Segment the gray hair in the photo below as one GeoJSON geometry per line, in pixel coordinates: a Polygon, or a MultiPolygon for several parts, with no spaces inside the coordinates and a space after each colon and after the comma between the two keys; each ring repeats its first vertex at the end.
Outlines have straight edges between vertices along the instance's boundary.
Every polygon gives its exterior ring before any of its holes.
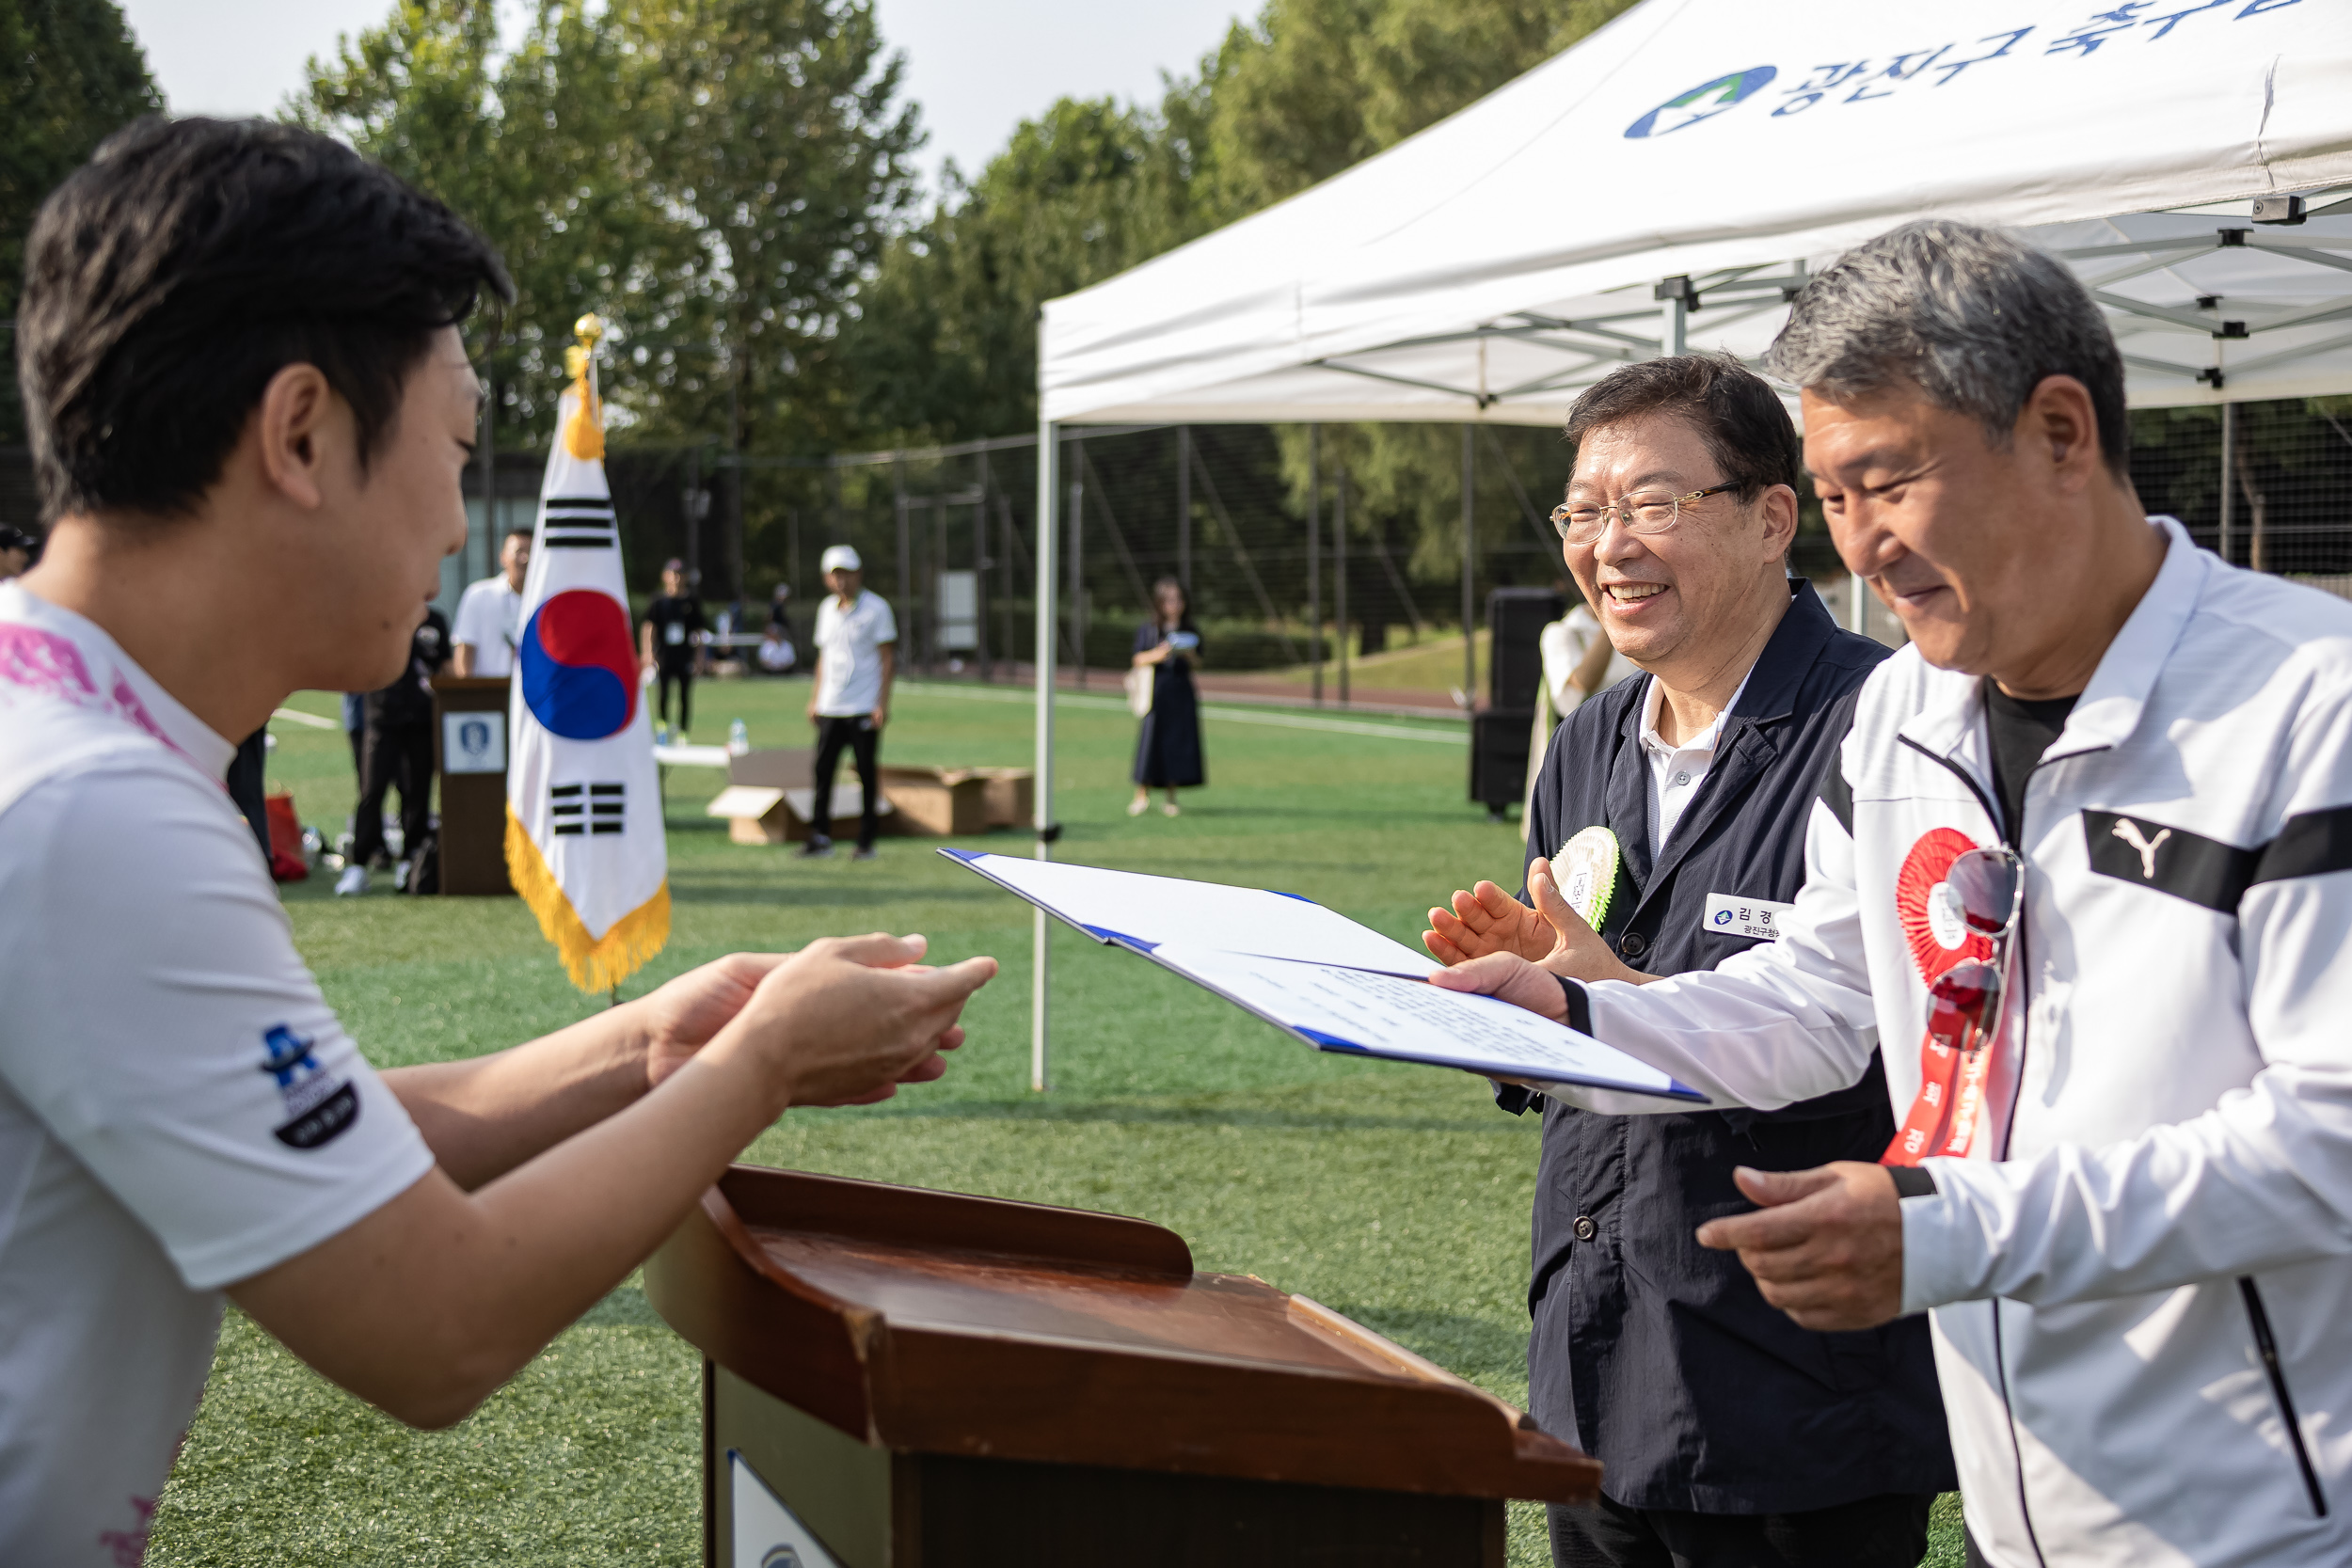
{"type": "Polygon", "coordinates": [[[1978,420],[1994,448],[2006,447],[2032,390],[2049,375],[2071,375],[2090,394],[2105,461],[2118,477],[2128,477],[2129,436],[2122,359],[2106,322],[2082,283],[2059,261],[2004,231],[1950,220],[1924,218],[1880,234],[1847,252],[1804,289],[1763,363],[1776,377],[1840,402],[1908,381],[1932,404],[1978,420]]]}

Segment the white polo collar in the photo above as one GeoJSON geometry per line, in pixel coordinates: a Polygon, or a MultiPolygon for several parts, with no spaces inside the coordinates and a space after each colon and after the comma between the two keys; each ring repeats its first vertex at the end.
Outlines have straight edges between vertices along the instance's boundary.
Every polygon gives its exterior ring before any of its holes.
{"type": "Polygon", "coordinates": [[[1671,756],[1682,752],[1696,751],[1713,752],[1719,745],[1727,719],[1736,709],[1755,671],[1753,663],[1729,701],[1706,729],[1677,747],[1664,742],[1658,732],[1657,721],[1662,702],[1662,689],[1655,675],[1650,676],[1645,697],[1639,743],[1645,753],[1657,756],[1671,756]]]}

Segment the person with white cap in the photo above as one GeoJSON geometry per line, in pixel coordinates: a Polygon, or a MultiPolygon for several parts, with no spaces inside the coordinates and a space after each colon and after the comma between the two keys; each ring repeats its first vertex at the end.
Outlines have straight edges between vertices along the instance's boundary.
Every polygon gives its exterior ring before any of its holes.
{"type": "Polygon", "coordinates": [[[831,803],[842,750],[851,751],[863,788],[863,808],[856,859],[872,860],[879,827],[880,778],[877,745],[887,717],[898,634],[893,611],[885,600],[862,587],[862,561],[854,547],[838,544],[824,550],[819,568],[832,594],[818,606],[814,638],[818,658],[807,714],[818,730],[811,836],[801,853],[817,859],[833,853],[831,803]]]}

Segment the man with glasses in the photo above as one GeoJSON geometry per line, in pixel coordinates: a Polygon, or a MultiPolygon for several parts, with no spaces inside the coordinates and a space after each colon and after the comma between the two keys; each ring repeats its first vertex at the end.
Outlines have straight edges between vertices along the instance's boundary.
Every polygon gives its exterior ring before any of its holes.
{"type": "Polygon", "coordinates": [[[1839,551],[1903,621],[1913,642],[1871,675],[1808,826],[1807,879],[1776,941],[1705,973],[1639,986],[1607,977],[1607,943],[1574,922],[1541,968],[1502,951],[1438,974],[1567,1020],[1728,1104],[1772,1108],[1860,1081],[1880,1045],[1899,1131],[1879,1161],[1738,1178],[1762,1212],[1709,1222],[1699,1243],[1738,1253],[1768,1299],[1802,1325],[1840,1332],[1930,1313],[1975,1563],[2342,1565],[2352,1554],[2352,610],[2338,599],[2217,562],[2170,518],[2145,516],[2130,480],[2122,359],[2096,304],[2063,264],[1997,232],[1943,220],[1908,225],[1859,246],[1806,286],[1767,363],[1803,389],[1806,457],[1839,551]]]}
{"type": "MultiPolygon", "coordinates": [[[[1803,1329],[1768,1304],[1734,1258],[1692,1243],[1698,1226],[1748,1209],[1730,1174],[1742,1164],[1787,1172],[1878,1156],[1896,1129],[1876,1067],[1862,1082],[1765,1115],[1740,1107],[1640,1117],[1597,1114],[1503,1086],[1505,1109],[1546,1108],[1534,1226],[1529,1402],[1538,1423],[1604,1460],[1603,1497],[1593,1507],[1550,1510],[1553,1560],[1579,1568],[1786,1562],[1915,1568],[1934,1495],[1955,1484],[1928,1335],[1915,1320],[1836,1336],[1803,1329]]],[[[1780,395],[1732,358],[1699,354],[1622,367],[1580,397],[1565,426],[1577,461],[1556,523],[1566,565],[1615,649],[1645,672],[1575,707],[1557,729],[1531,793],[1527,888],[1565,925],[1562,880],[1598,927],[1616,977],[1710,968],[1767,939],[1803,882],[1805,821],[1820,776],[1851,723],[1853,693],[1889,650],[1836,627],[1816,594],[1783,564],[1798,524],[1799,440],[1780,395]]],[[[1430,911],[1429,950],[1448,964],[1493,951],[1546,959],[1561,940],[1549,920],[1489,881],[1430,911]]]]}

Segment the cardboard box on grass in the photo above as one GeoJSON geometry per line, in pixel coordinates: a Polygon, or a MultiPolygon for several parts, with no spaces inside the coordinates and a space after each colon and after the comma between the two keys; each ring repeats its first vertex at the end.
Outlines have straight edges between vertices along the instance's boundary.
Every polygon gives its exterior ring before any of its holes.
{"type": "MultiPolygon", "coordinates": [[[[885,766],[882,771],[882,831],[897,835],[967,836],[1025,824],[1033,810],[1033,771],[1025,768],[951,768],[885,766]]],[[[815,806],[812,749],[758,751],[730,759],[728,786],[707,805],[707,815],[729,820],[731,840],[747,845],[806,841],[815,806]]],[[[859,820],[863,807],[862,784],[846,758],[833,791],[832,815],[836,830],[859,820]]]]}

